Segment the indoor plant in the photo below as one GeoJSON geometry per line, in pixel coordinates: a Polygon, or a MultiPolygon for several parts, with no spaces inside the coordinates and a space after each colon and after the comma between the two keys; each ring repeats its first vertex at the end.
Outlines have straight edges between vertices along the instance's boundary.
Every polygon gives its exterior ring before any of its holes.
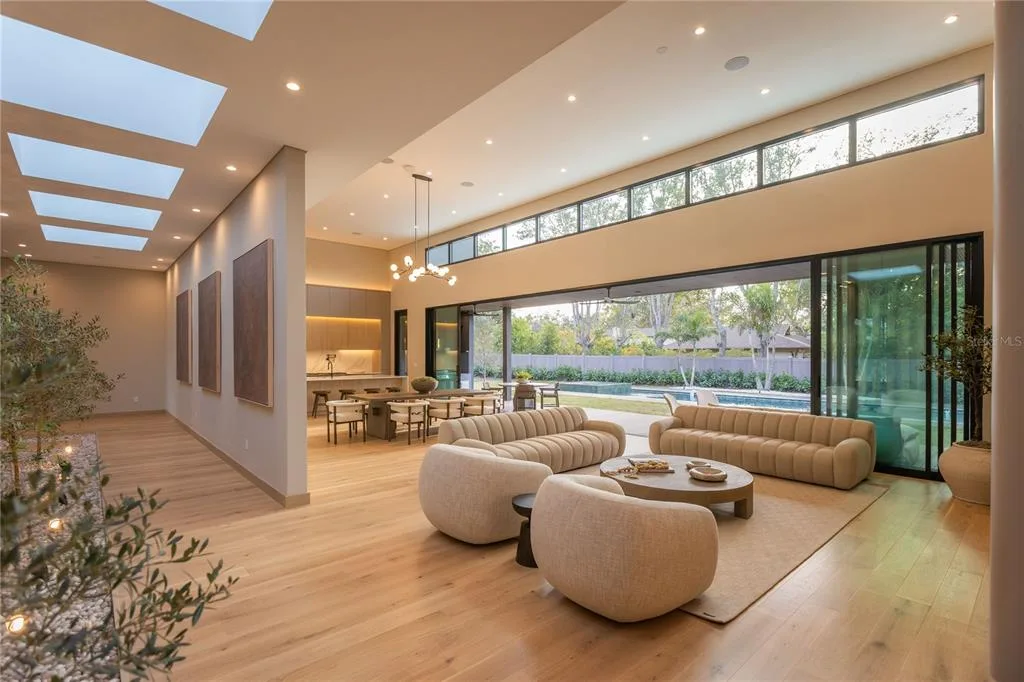
{"type": "Polygon", "coordinates": [[[959,327],[955,331],[945,332],[933,337],[935,352],[925,356],[924,370],[933,370],[939,377],[961,383],[964,387],[970,410],[970,439],[954,443],[939,456],[939,470],[955,496],[965,501],[988,505],[990,501],[991,455],[991,444],[983,439],[983,398],[991,391],[992,351],[992,328],[985,327],[978,309],[972,306],[963,306],[959,327]]]}

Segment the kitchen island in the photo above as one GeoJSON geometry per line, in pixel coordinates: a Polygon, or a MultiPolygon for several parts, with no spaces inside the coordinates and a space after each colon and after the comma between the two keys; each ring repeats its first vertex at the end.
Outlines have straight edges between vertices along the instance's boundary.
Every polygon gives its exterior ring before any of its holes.
{"type": "Polygon", "coordinates": [[[402,389],[405,385],[406,377],[402,376],[375,374],[347,374],[335,373],[333,377],[329,374],[307,374],[307,415],[312,409],[314,390],[329,390],[329,400],[339,400],[341,390],[360,392],[368,388],[376,388],[382,391],[389,387],[402,389]]]}

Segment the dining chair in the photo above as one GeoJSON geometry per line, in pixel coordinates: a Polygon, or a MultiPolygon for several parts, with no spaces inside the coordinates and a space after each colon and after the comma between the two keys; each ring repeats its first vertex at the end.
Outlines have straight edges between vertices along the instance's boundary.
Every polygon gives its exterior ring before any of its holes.
{"type": "Polygon", "coordinates": [[[333,424],[334,445],[338,444],[337,432],[338,424],[348,424],[350,442],[354,434],[358,433],[360,424],[362,424],[363,442],[366,442],[366,433],[367,403],[356,400],[340,400],[327,402],[328,416],[328,440],[330,441],[330,429],[333,424]]]}
{"type": "Polygon", "coordinates": [[[559,382],[556,381],[552,386],[543,386],[539,387],[540,407],[542,408],[547,407],[549,402],[553,400],[553,404],[556,408],[560,406],[559,393],[559,382]]]}
{"type": "Polygon", "coordinates": [[[426,426],[427,412],[430,406],[427,401],[417,400],[403,402],[388,402],[390,413],[390,421],[392,428],[389,441],[397,435],[398,426],[402,424],[406,426],[407,434],[407,443],[411,444],[412,426],[417,426],[418,436],[422,433],[422,441],[426,442],[427,430],[426,426]]]}
{"type": "Polygon", "coordinates": [[[514,411],[537,409],[537,388],[531,384],[521,383],[516,386],[515,390],[513,406],[514,411]]]}
{"type": "Polygon", "coordinates": [[[465,397],[464,415],[469,416],[475,416],[496,413],[498,398],[494,396],[469,396],[465,397]]]}
{"type": "Polygon", "coordinates": [[[429,407],[427,425],[429,429],[430,422],[461,418],[464,414],[465,398],[457,397],[452,398],[440,399],[428,399],[429,407]]]}

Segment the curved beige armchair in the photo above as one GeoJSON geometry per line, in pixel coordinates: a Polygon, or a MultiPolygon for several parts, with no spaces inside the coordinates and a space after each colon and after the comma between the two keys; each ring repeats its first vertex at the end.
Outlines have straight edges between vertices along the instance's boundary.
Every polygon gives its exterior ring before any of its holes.
{"type": "Polygon", "coordinates": [[[498,457],[488,451],[437,443],[428,449],[421,465],[419,477],[419,495],[421,507],[428,520],[441,532],[464,542],[475,544],[485,544],[512,538],[519,534],[522,518],[512,508],[512,499],[517,495],[536,492],[543,480],[552,474],[551,469],[543,464],[498,457]]]}
{"type": "Polygon", "coordinates": [[[549,477],[540,485],[531,518],[533,553],[540,570],[549,583],[569,599],[590,610],[618,622],[633,622],[656,617],[679,607],[701,594],[711,585],[717,567],[718,533],[714,515],[707,508],[683,503],[644,500],[623,495],[619,483],[607,478],[568,474],[549,477]]]}

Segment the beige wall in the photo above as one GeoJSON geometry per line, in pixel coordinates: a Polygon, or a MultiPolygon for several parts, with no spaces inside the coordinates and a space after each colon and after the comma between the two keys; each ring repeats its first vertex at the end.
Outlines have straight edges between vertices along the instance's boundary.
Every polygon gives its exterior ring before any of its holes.
{"type": "Polygon", "coordinates": [[[165,379],[164,364],[166,336],[165,293],[164,277],[162,273],[125,269],[46,262],[39,262],[45,270],[46,289],[53,307],[62,309],[67,313],[78,312],[85,320],[99,315],[101,325],[109,331],[109,338],[91,354],[101,370],[112,377],[123,374],[111,396],[111,401],[97,404],[96,413],[162,410],[165,404],[165,379]]]}
{"type": "Polygon", "coordinates": [[[390,263],[389,251],[322,240],[307,239],[306,258],[306,283],[310,284],[382,291],[391,291],[392,279],[388,267],[390,263]]]}
{"type": "MultiPolygon", "coordinates": [[[[286,146],[168,271],[166,286],[166,343],[167,410],[282,496],[302,496],[306,493],[305,344],[305,322],[304,152],[286,146]],[[273,238],[273,331],[273,407],[260,406],[237,399],[233,396],[234,378],[232,260],[268,238],[273,238]],[[222,390],[219,395],[202,389],[194,381],[190,386],[175,379],[175,295],[194,286],[217,269],[222,272],[222,390]]],[[[195,309],[193,305],[193,349],[198,341],[195,309]]],[[[195,374],[195,355],[193,351],[193,379],[195,374]]]]}
{"type": "MultiPolygon", "coordinates": [[[[986,106],[986,133],[971,138],[761,190],[452,266],[459,283],[454,288],[427,280],[413,284],[399,280],[392,289],[392,308],[409,310],[409,375],[423,373],[425,308],[435,306],[575,288],[956,234],[985,232],[987,252],[991,247],[992,185],[991,106],[986,106]]],[[[956,57],[538,201],[444,233],[445,240],[507,222],[880,105],[981,74],[986,74],[986,101],[991,102],[992,51],[987,47],[956,57]]],[[[986,254],[986,292],[991,292],[991,258],[986,254]]]]}

